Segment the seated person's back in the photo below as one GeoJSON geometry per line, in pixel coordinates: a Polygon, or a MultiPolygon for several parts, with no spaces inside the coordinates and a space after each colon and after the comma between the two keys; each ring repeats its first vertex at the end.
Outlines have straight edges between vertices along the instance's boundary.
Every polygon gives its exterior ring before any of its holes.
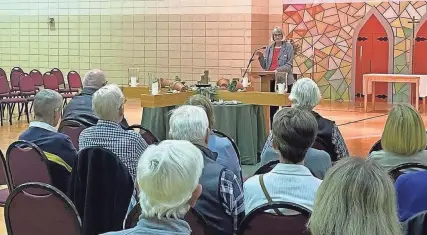
{"type": "Polygon", "coordinates": [[[120,159],[127,168],[133,179],[135,179],[136,173],[137,162],[147,146],[141,135],[131,130],[124,130],[119,123],[123,117],[125,100],[122,91],[115,85],[106,85],[98,90],[93,97],[93,107],[95,114],[100,118],[97,124],[82,131],[79,138],[79,150],[88,147],[102,147],[111,151],[120,159]]]}
{"type": "MultiPolygon", "coordinates": [[[[87,127],[93,126],[98,122],[98,118],[93,111],[92,106],[92,99],[95,92],[100,88],[107,84],[106,77],[105,73],[100,70],[90,70],[85,76],[83,82],[83,90],[78,94],[68,103],[64,109],[63,116],[62,120],[65,121],[69,120],[73,120],[77,121],[87,127]]],[[[128,127],[125,117],[121,122],[123,127],[128,127]]]]}
{"type": "Polygon", "coordinates": [[[210,132],[208,140],[208,148],[213,152],[217,153],[218,155],[216,162],[224,166],[231,171],[240,178],[241,174],[241,168],[239,160],[236,152],[231,142],[227,138],[216,135],[212,130],[214,127],[215,118],[214,111],[211,101],[206,97],[202,95],[197,94],[190,97],[186,102],[187,105],[191,105],[198,106],[202,107],[205,111],[208,118],[210,132]]]}
{"type": "Polygon", "coordinates": [[[167,140],[155,145],[151,145],[144,153],[139,161],[138,166],[137,180],[140,193],[139,197],[140,199],[141,214],[137,224],[134,228],[122,231],[106,233],[110,235],[191,235],[191,230],[190,226],[184,219],[185,215],[195,204],[202,191],[202,187],[199,183],[199,179],[202,173],[203,165],[203,159],[202,155],[198,149],[188,141],[176,140],[167,140]]]}
{"type": "Polygon", "coordinates": [[[399,176],[395,183],[395,185],[397,196],[397,200],[399,220],[402,222],[406,220],[419,212],[427,210],[427,171],[423,171],[408,173],[399,176]]]}
{"type": "Polygon", "coordinates": [[[303,163],[306,152],[311,146],[315,140],[317,125],[316,121],[312,114],[306,111],[294,108],[285,108],[280,110],[274,115],[272,127],[273,139],[273,147],[280,152],[280,163],[275,166],[272,171],[263,175],[257,175],[250,178],[244,183],[245,213],[247,214],[258,206],[268,203],[268,198],[271,197],[272,201],[283,201],[295,203],[303,206],[309,209],[313,209],[315,195],[321,181],[312,175],[309,169],[303,165],[303,163]],[[265,185],[265,191],[261,186],[265,185]]]}
{"type": "Polygon", "coordinates": [[[204,166],[200,182],[203,188],[202,193],[195,207],[206,220],[209,228],[217,235],[230,235],[235,233],[244,215],[243,194],[241,186],[241,182],[235,174],[217,162],[217,154],[207,148],[207,142],[210,131],[207,116],[204,110],[200,107],[189,105],[184,105],[174,110],[170,118],[169,125],[169,137],[173,139],[190,141],[199,148],[202,153],[204,161],[204,166]]]}
{"type": "Polygon", "coordinates": [[[34,102],[34,111],[36,118],[33,122],[31,122],[28,129],[19,136],[19,140],[24,140],[36,144],[44,153],[49,161],[49,167],[53,185],[65,193],[66,193],[71,172],[74,162],[77,158],[77,152],[69,137],[61,133],[58,133],[54,126],[58,124],[61,115],[62,105],[62,96],[58,93],[54,91],[45,89],[37,93],[34,102]]]}
{"type": "Polygon", "coordinates": [[[381,144],[384,150],[378,151],[373,151],[367,159],[372,159],[379,163],[382,167],[388,171],[397,166],[406,163],[419,163],[427,165],[427,151],[425,150],[427,143],[426,133],[424,123],[419,113],[409,104],[398,104],[391,110],[387,120],[385,126],[381,139],[381,144]]]}

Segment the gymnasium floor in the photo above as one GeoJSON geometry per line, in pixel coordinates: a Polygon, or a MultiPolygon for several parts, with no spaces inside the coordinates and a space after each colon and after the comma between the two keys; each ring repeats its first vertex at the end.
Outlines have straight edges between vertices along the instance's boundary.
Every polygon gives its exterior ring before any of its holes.
{"type": "MultiPolygon", "coordinates": [[[[338,102],[321,101],[323,102],[314,109],[324,117],[335,121],[343,135],[349,151],[352,156],[366,157],[371,147],[380,137],[387,117],[387,113],[391,106],[386,104],[377,104],[376,110],[368,113],[364,113],[360,103],[338,102]]],[[[29,126],[24,119],[17,121],[16,116],[11,127],[6,119],[3,127],[0,127],[0,148],[4,154],[8,145],[17,139],[19,135],[29,126]]],[[[139,99],[129,99],[125,108],[125,116],[130,124],[139,124],[141,120],[141,109],[139,99]]],[[[257,166],[244,166],[244,175],[249,175],[255,170],[257,166]]],[[[0,220],[0,235],[6,234],[6,230],[4,224],[4,220],[0,220]]],[[[427,116],[424,112],[422,104],[421,109],[424,122],[427,124],[427,116]]],[[[0,217],[3,217],[3,209],[0,209],[0,217]]]]}

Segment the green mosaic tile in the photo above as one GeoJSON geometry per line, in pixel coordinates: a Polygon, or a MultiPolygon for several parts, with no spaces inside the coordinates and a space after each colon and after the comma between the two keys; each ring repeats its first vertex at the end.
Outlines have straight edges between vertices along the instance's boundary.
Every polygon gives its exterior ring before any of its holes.
{"type": "Polygon", "coordinates": [[[324,78],[327,80],[329,80],[336,71],[338,69],[332,69],[334,70],[330,70],[325,73],[324,78]]]}
{"type": "Polygon", "coordinates": [[[313,65],[313,63],[311,59],[307,59],[304,63],[306,65],[307,69],[311,69],[313,65]]]}

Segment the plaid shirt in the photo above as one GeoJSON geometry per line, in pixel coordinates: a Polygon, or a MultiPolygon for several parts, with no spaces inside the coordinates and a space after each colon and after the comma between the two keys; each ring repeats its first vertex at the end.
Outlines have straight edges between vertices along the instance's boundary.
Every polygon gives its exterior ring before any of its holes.
{"type": "Polygon", "coordinates": [[[223,207],[224,207],[226,214],[230,215],[233,219],[233,225],[234,233],[236,233],[239,225],[244,216],[244,196],[242,188],[242,183],[234,173],[229,170],[224,170],[221,176],[220,183],[220,193],[223,207]]]}
{"type": "Polygon", "coordinates": [[[122,162],[127,169],[134,180],[135,180],[138,161],[140,157],[147,147],[147,144],[140,135],[132,130],[125,130],[117,123],[111,121],[99,120],[97,124],[82,131],[79,138],[79,149],[90,147],[101,147],[112,151],[122,162]]]}
{"type": "MultiPolygon", "coordinates": [[[[343,138],[337,126],[334,124],[332,132],[332,143],[334,147],[334,150],[337,155],[338,160],[344,157],[350,156],[347,147],[343,138]]],[[[271,131],[266,142],[263,148],[261,156],[268,150],[266,149],[272,148],[272,133],[271,131]]]]}

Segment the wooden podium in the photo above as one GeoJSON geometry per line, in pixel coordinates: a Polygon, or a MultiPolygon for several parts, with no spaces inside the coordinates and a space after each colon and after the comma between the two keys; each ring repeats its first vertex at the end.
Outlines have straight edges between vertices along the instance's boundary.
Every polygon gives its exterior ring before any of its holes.
{"type": "Polygon", "coordinates": [[[274,81],[275,79],[275,72],[273,71],[260,71],[258,72],[251,72],[250,75],[254,77],[259,77],[261,80],[261,90],[259,91],[266,92],[271,92],[270,88],[271,86],[271,81],[274,81]]]}

